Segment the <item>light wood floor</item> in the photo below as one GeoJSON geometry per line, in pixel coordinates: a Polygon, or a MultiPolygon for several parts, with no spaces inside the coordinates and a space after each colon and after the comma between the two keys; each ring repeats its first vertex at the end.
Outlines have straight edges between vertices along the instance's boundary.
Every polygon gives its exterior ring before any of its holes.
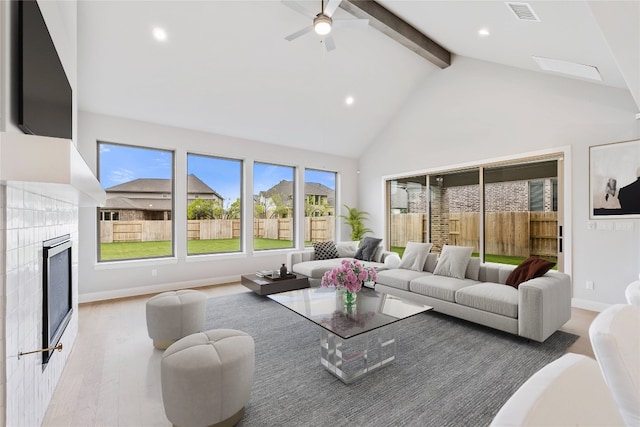
{"type": "MultiPolygon", "coordinates": [[[[145,304],[149,296],[138,297],[80,305],[79,310],[79,333],[75,344],[44,419],[42,426],[171,426],[165,416],[161,398],[160,377],[160,362],[162,351],[154,349],[146,331],[145,304]]],[[[594,357],[588,337],[588,327],[597,313],[579,309],[572,309],[572,319],[561,329],[581,336],[567,351],[594,357]]],[[[199,288],[209,296],[217,296],[249,291],[239,283],[199,288]]]]}

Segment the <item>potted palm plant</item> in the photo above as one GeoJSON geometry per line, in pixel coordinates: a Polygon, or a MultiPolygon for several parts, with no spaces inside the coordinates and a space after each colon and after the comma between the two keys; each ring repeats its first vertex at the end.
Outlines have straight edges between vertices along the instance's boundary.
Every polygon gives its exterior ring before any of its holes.
{"type": "Polygon", "coordinates": [[[364,221],[369,219],[369,214],[365,211],[361,211],[356,208],[352,208],[345,204],[344,206],[347,210],[347,215],[340,215],[339,217],[344,219],[346,224],[351,227],[351,239],[355,241],[355,240],[359,240],[367,233],[374,231],[364,226],[364,221]]]}

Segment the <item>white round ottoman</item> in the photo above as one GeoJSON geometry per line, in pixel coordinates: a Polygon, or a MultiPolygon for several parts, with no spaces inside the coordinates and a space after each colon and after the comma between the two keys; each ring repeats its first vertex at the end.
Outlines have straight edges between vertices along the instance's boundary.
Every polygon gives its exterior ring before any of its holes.
{"type": "Polygon", "coordinates": [[[253,338],[244,332],[230,329],[216,329],[190,335],[174,343],[164,352],[161,363],[161,381],[163,402],[167,418],[176,426],[233,426],[244,416],[244,406],[249,400],[253,383],[255,350],[253,338]]]}
{"type": "Polygon", "coordinates": [[[201,331],[204,327],[207,295],[199,291],[193,290],[180,290],[161,293],[148,300],[146,304],[146,317],[148,333],[155,347],[159,349],[165,349],[174,342],[188,335],[201,331]]]}

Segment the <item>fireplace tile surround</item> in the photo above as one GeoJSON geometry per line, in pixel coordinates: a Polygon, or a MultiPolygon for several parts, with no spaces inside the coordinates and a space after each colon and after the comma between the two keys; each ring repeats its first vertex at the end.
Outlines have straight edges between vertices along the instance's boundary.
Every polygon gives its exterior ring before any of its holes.
{"type": "Polygon", "coordinates": [[[75,203],[58,200],[47,194],[45,185],[42,192],[36,190],[37,186],[29,186],[27,190],[21,186],[3,183],[0,187],[0,283],[0,322],[3,332],[0,336],[0,343],[6,351],[0,353],[0,423],[7,425],[40,425],[77,334],[78,326],[77,312],[78,276],[78,207],[75,203]],[[55,352],[44,370],[40,354],[25,355],[18,357],[18,353],[40,349],[42,345],[42,241],[69,233],[73,242],[72,259],[73,300],[74,314],[62,337],[63,351],[55,352]]]}

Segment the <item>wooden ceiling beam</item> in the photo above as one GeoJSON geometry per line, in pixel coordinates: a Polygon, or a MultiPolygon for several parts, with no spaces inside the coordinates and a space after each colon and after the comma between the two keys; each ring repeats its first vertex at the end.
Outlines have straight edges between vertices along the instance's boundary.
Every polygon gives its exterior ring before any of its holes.
{"type": "Polygon", "coordinates": [[[371,0],[342,0],[339,6],[356,17],[362,19],[368,19],[371,26],[390,37],[397,42],[418,54],[440,68],[445,68],[451,65],[451,53],[446,49],[422,33],[405,21],[375,1],[371,0]]]}

